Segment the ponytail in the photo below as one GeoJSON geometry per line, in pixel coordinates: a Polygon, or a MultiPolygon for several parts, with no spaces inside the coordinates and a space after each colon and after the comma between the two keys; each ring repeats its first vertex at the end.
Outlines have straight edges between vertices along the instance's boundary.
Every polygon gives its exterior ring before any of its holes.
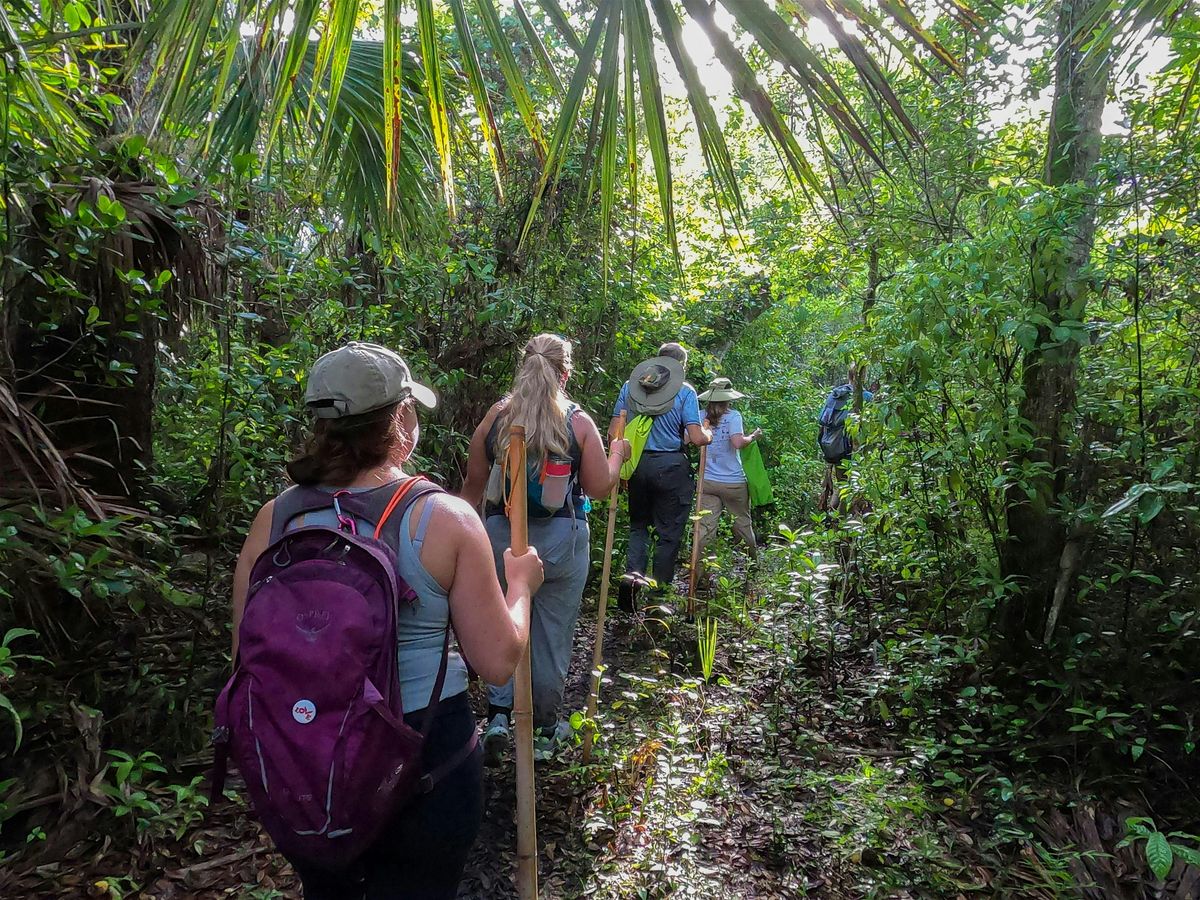
{"type": "Polygon", "coordinates": [[[525,347],[508,400],[499,416],[496,452],[497,458],[502,458],[507,451],[510,427],[514,425],[524,426],[527,454],[530,459],[539,459],[549,454],[565,456],[571,446],[566,413],[570,401],[563,388],[571,363],[570,343],[556,335],[542,334],[531,339],[525,347]]]}

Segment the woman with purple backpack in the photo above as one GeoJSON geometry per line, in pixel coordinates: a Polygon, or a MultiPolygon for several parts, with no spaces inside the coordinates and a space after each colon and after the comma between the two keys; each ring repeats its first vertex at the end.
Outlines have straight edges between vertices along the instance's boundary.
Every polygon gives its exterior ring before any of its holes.
{"type": "Polygon", "coordinates": [[[463,652],[486,682],[502,685],[511,677],[528,637],[531,598],[544,580],[537,551],[502,557],[508,591],[500,586],[487,533],[470,504],[402,471],[420,436],[415,401],[433,408],[434,392],[412,379],[402,357],[379,345],[355,342],[320,357],[309,374],[304,403],[316,418],[311,439],[287,469],[296,485],[266,505],[255,518],[237,564],[233,590],[234,675],[218,702],[216,738],[218,760],[232,754],[266,829],[300,876],[306,900],[453,899],[482,819],[482,765],[475,718],[467,699],[468,670],[462,656],[449,650],[450,622],[463,652]],[[339,700],[339,682],[352,682],[339,700]]]}

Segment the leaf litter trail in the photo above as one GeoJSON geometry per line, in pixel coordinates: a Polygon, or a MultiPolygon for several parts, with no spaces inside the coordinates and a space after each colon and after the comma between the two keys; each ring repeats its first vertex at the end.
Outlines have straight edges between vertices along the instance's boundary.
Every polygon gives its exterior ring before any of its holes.
{"type": "MultiPolygon", "coordinates": [[[[601,702],[602,737],[594,767],[582,769],[577,746],[538,769],[539,868],[542,897],[812,897],[917,896],[885,885],[929,883],[928,865],[956,873],[963,888],[986,885],[987,873],[929,845],[953,845],[956,831],[945,821],[930,817],[907,770],[907,753],[894,745],[888,732],[861,713],[873,681],[883,674],[873,654],[855,648],[845,617],[831,614],[830,565],[811,565],[793,573],[793,552],[770,553],[757,584],[723,585],[711,611],[720,616],[716,670],[710,686],[696,679],[696,630],[678,613],[655,609],[610,617],[605,654],[608,666],[601,702]]],[[[15,882],[21,896],[104,896],[102,882],[130,896],[161,898],[299,898],[295,877],[240,808],[227,802],[211,817],[153,855],[102,848],[15,882]]],[[[459,898],[515,898],[515,787],[511,761],[486,771],[486,817],[459,898]]],[[[590,609],[585,611],[567,684],[566,711],[584,707],[594,628],[590,609]]]]}

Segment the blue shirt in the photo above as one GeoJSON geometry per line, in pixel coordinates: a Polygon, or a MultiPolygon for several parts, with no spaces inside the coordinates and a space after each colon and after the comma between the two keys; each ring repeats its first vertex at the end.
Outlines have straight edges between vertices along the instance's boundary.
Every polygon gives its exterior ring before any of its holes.
{"type": "MultiPolygon", "coordinates": [[[[682,437],[685,427],[692,424],[699,425],[701,421],[697,394],[692,386],[685,383],[676,396],[672,408],[654,418],[645,449],[651,451],[667,452],[680,450],[682,446],[682,437]]],[[[623,411],[628,410],[628,381],[622,388],[612,414],[615,419],[623,411]]]]}
{"type": "Polygon", "coordinates": [[[733,446],[730,436],[743,433],[744,424],[740,412],[731,409],[723,415],[717,426],[713,430],[713,442],[708,446],[705,473],[705,479],[720,483],[739,484],[746,481],[738,449],[733,446]]]}

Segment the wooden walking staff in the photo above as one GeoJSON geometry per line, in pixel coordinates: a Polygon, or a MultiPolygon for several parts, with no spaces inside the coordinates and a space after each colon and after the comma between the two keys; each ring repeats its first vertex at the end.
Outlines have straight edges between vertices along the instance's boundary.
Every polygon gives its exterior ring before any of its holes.
{"type": "Polygon", "coordinates": [[[690,572],[689,574],[688,611],[689,621],[695,620],[696,610],[696,593],[701,535],[700,520],[702,513],[702,504],[707,446],[703,444],[700,448],[700,455],[696,501],[696,517],[694,522],[690,572]]]}
{"type": "MultiPolygon", "coordinates": [[[[515,673],[513,707],[513,719],[516,735],[515,745],[516,761],[518,887],[520,900],[537,900],[538,891],[536,817],[533,746],[533,727],[530,650],[528,640],[515,673]]],[[[507,510],[511,534],[511,551],[515,557],[528,551],[528,522],[527,513],[525,431],[522,426],[513,425],[510,429],[507,462],[508,478],[510,486],[507,510]]]]}
{"type": "MultiPolygon", "coordinates": [[[[586,708],[587,718],[593,722],[597,714],[602,665],[605,618],[610,586],[612,549],[614,541],[620,483],[620,477],[611,489],[598,609],[596,624],[596,633],[592,663],[592,680],[586,708]]],[[[591,761],[595,729],[594,723],[585,730],[583,737],[583,762],[588,765],[591,761]]],[[[626,412],[622,409],[614,436],[614,442],[624,439],[626,412]]]]}

